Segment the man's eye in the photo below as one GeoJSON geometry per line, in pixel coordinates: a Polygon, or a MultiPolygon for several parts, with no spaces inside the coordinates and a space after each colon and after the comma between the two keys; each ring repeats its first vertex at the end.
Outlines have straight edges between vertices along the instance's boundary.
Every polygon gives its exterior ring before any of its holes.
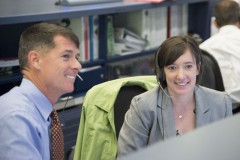
{"type": "Polygon", "coordinates": [[[70,56],[67,54],[65,55],[63,55],[64,60],[65,59],[69,59],[70,56]]]}
{"type": "Polygon", "coordinates": [[[74,57],[79,61],[79,56],[74,57]]]}

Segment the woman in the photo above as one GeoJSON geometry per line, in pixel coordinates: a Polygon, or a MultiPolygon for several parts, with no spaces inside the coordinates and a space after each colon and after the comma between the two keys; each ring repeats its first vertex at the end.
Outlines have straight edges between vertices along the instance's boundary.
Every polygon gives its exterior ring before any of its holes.
{"type": "Polygon", "coordinates": [[[198,83],[202,73],[202,61],[201,52],[196,42],[191,37],[185,37],[178,36],[167,39],[157,51],[155,56],[156,62],[156,71],[157,79],[160,86],[133,98],[130,107],[125,116],[125,120],[120,132],[118,140],[118,156],[125,155],[156,142],[187,133],[199,127],[227,117],[232,115],[232,105],[230,97],[226,93],[220,92],[200,86],[198,83]]]}

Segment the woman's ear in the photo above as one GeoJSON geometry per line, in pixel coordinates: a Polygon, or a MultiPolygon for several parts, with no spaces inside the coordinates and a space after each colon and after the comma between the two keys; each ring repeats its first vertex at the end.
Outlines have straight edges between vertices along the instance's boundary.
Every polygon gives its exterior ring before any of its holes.
{"type": "Polygon", "coordinates": [[[30,51],[28,55],[28,59],[29,65],[30,68],[34,68],[38,70],[39,68],[40,70],[40,63],[39,65],[40,60],[40,56],[41,56],[39,52],[35,51],[30,51]]]}

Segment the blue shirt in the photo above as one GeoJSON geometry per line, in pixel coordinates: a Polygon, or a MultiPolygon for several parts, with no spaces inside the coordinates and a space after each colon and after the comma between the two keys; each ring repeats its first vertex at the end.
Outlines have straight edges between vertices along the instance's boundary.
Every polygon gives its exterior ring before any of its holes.
{"type": "Polygon", "coordinates": [[[19,87],[15,87],[5,94],[0,97],[0,159],[9,160],[16,160],[14,159],[23,160],[50,160],[50,138],[49,134],[50,130],[51,120],[49,117],[53,107],[52,105],[45,95],[30,81],[24,78],[23,79],[21,84],[19,87]]]}

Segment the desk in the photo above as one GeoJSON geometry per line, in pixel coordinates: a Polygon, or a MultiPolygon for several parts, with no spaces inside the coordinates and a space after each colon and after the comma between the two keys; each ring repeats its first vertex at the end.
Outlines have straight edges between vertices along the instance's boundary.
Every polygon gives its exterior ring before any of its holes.
{"type": "Polygon", "coordinates": [[[147,148],[140,150],[125,157],[120,158],[117,160],[179,160],[240,160],[240,114],[237,114],[232,117],[219,121],[195,130],[180,137],[173,138],[166,141],[149,146],[147,148]]]}

